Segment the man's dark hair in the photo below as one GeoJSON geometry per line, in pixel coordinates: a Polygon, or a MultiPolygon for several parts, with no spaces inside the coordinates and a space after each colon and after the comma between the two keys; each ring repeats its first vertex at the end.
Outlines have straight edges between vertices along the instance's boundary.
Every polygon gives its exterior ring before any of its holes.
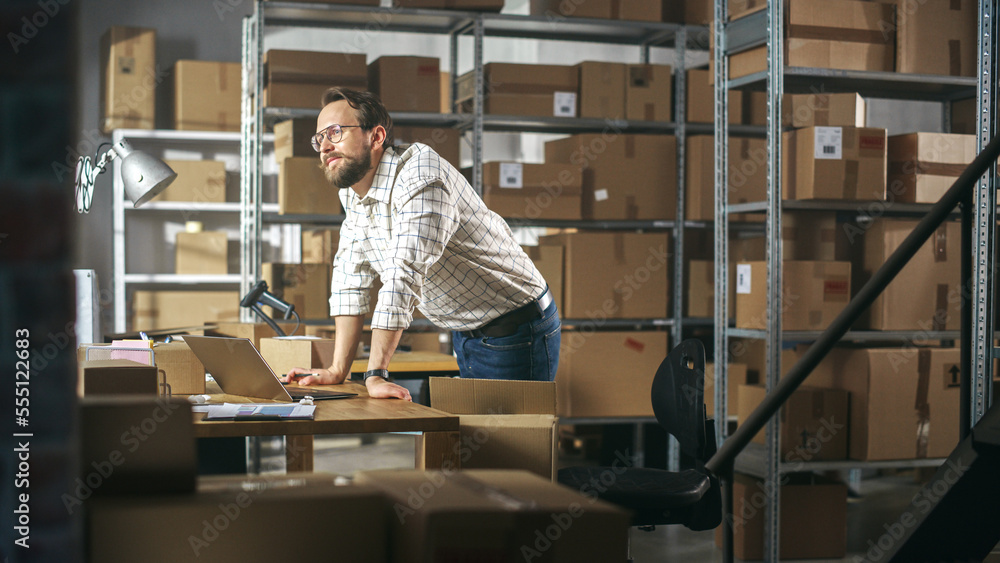
{"type": "Polygon", "coordinates": [[[393,129],[392,120],[387,109],[375,94],[368,92],[339,87],[332,87],[325,92],[322,98],[322,107],[334,102],[342,100],[347,101],[348,105],[355,110],[360,126],[367,131],[378,125],[382,125],[386,132],[386,137],[382,148],[393,146],[393,129]]]}

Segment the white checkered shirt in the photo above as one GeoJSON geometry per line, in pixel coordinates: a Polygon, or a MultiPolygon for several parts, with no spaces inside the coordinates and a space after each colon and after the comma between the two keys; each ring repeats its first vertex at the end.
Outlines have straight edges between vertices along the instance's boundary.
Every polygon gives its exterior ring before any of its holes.
{"type": "Polygon", "coordinates": [[[382,282],[370,327],[395,331],[409,327],[415,306],[438,327],[453,330],[472,330],[541,296],[547,284],[521,247],[514,240],[508,225],[500,216],[489,210],[467,180],[451,165],[428,146],[416,143],[386,150],[377,169],[370,191],[362,198],[349,188],[339,190],[346,217],[340,230],[340,243],[334,262],[330,304],[330,316],[367,315],[371,310],[369,291],[377,274],[382,282]]]}

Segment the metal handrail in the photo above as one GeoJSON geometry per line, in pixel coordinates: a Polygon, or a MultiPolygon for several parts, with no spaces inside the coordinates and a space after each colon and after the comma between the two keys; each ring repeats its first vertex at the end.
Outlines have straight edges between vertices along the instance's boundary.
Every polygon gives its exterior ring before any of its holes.
{"type": "MultiPolygon", "coordinates": [[[[707,469],[717,475],[730,475],[736,457],[818,365],[854,323],[875,300],[936,230],[961,202],[971,202],[972,189],[1000,156],[1000,137],[994,137],[900,245],[800,359],[738,428],[722,445],[717,452],[706,464],[707,469]]],[[[967,346],[970,327],[962,325],[962,342],[967,346]]]]}

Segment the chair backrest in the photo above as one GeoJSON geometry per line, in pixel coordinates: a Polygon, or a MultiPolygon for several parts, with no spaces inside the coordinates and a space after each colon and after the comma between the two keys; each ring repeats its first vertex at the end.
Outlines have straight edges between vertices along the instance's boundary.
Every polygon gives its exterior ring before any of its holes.
{"type": "Polygon", "coordinates": [[[698,340],[690,339],[682,342],[670,352],[657,369],[651,389],[651,402],[657,420],[662,427],[679,441],[681,457],[681,467],[704,464],[707,452],[706,419],[703,395],[704,391],[705,355],[704,345],[698,340]]]}

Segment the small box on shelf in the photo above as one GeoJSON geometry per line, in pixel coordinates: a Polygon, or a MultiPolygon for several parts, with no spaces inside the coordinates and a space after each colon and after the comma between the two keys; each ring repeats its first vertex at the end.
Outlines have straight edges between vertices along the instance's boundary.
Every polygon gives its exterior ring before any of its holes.
{"type": "Polygon", "coordinates": [[[672,69],[671,65],[649,64],[628,64],[627,69],[627,77],[625,97],[625,117],[629,120],[660,121],[664,122],[672,121],[672,100],[673,82],[672,69]]]}
{"type": "Polygon", "coordinates": [[[381,99],[387,110],[403,112],[426,112],[435,113],[439,111],[441,100],[441,89],[440,59],[431,57],[407,56],[383,56],[368,64],[368,88],[381,99]]]}
{"type": "Polygon", "coordinates": [[[332,86],[339,86],[353,89],[366,90],[368,86],[368,74],[366,54],[314,51],[270,49],[264,53],[264,107],[285,107],[320,108],[323,93],[332,86]]]}
{"type": "Polygon", "coordinates": [[[279,214],[305,214],[338,215],[343,213],[338,189],[327,180],[321,167],[318,156],[310,157],[288,157],[279,163],[278,194],[279,214]]]}
{"type": "MultiPolygon", "coordinates": [[[[577,103],[576,99],[579,88],[579,73],[575,66],[561,65],[498,63],[488,63],[483,66],[484,80],[484,113],[491,114],[550,117],[554,116],[576,117],[577,103]]],[[[475,72],[469,72],[459,77],[456,86],[456,102],[462,104],[464,111],[471,111],[472,98],[475,94],[475,72]]]]}
{"type": "MultiPolygon", "coordinates": [[[[780,304],[782,329],[789,331],[824,330],[847,304],[851,296],[851,262],[833,261],[782,261],[783,294],[780,304]]],[[[767,319],[771,313],[767,310],[766,287],[766,262],[736,263],[736,290],[735,311],[736,327],[750,329],[765,329],[767,319]]]]}
{"type": "MultiPolygon", "coordinates": [[[[315,318],[329,318],[330,281],[332,265],[328,263],[295,264],[273,263],[262,263],[261,278],[267,282],[271,293],[291,304],[302,319],[315,318]]],[[[280,317],[269,306],[264,309],[273,318],[280,317]]]]}
{"type": "Polygon", "coordinates": [[[885,129],[849,127],[809,127],[783,133],[782,150],[783,199],[795,200],[826,199],[856,200],[884,200],[886,193],[887,159],[887,137],[885,129]]]}
{"type": "Polygon", "coordinates": [[[198,232],[180,232],[176,234],[175,259],[175,274],[226,274],[228,261],[228,242],[226,233],[222,231],[200,231],[198,232]]]}
{"type": "Polygon", "coordinates": [[[936,203],[952,185],[976,156],[976,135],[919,132],[888,137],[888,178],[889,190],[898,202],[936,203]]]}
{"type": "Polygon", "coordinates": [[[154,126],[157,73],[156,64],[156,30],[151,28],[112,26],[107,29],[100,39],[101,66],[100,121],[101,132],[108,135],[115,129],[124,128],[153,130],[154,126]]]}
{"type": "Polygon", "coordinates": [[[522,246],[522,247],[546,281],[551,292],[555,303],[561,315],[563,314],[564,268],[564,248],[559,245],[549,245],[542,244],[535,246],[522,246]]]}
{"type": "Polygon", "coordinates": [[[176,172],[177,176],[168,189],[153,198],[150,202],[167,202],[220,203],[226,202],[226,171],[224,162],[213,160],[174,160],[168,159],[163,161],[176,172]]]}
{"type": "Polygon", "coordinates": [[[193,60],[178,60],[173,69],[173,127],[178,130],[239,132],[241,120],[241,63],[193,60]]]}
{"type": "Polygon", "coordinates": [[[636,135],[610,131],[603,134],[580,134],[547,142],[545,146],[545,161],[553,163],[570,163],[583,166],[582,215],[583,219],[608,220],[668,220],[676,217],[677,174],[676,169],[676,137],[660,135],[636,135]]]}
{"type": "Polygon", "coordinates": [[[236,291],[206,290],[138,290],[133,293],[133,317],[132,330],[137,331],[199,326],[216,321],[234,321],[238,319],[240,296],[236,291]]]}
{"type": "Polygon", "coordinates": [[[575,65],[579,72],[578,116],[584,118],[606,118],[619,119],[625,117],[626,79],[628,68],[626,64],[596,61],[586,61],[575,65]]]}
{"type": "MultiPolygon", "coordinates": [[[[483,166],[483,200],[489,208],[506,218],[551,219],[580,220],[581,216],[582,173],[580,167],[570,164],[551,163],[539,164],[503,162],[485,162],[483,166]]],[[[472,168],[466,168],[461,171],[471,179],[472,168]]]]}
{"type": "Polygon", "coordinates": [[[441,127],[429,127],[399,126],[393,125],[394,144],[404,144],[409,144],[417,142],[427,145],[434,150],[448,162],[457,168],[460,166],[461,156],[462,132],[456,129],[441,127]]]}
{"type": "MultiPolygon", "coordinates": [[[[834,389],[802,385],[795,390],[780,410],[780,454],[782,461],[846,460],[848,452],[849,393],[842,389],[834,389]]],[[[738,423],[742,423],[759,406],[766,396],[765,385],[740,385],[737,393],[736,408],[738,423]]],[[[751,441],[758,444],[765,444],[765,431],[761,430],[751,441]]]]}
{"type": "MultiPolygon", "coordinates": [[[[317,123],[316,119],[308,118],[300,118],[281,121],[273,126],[274,138],[274,157],[276,162],[280,164],[288,157],[308,157],[317,158],[318,154],[312,146],[311,142],[313,137],[316,133],[317,123]]],[[[317,98],[317,107],[320,102],[317,98]]]]}

